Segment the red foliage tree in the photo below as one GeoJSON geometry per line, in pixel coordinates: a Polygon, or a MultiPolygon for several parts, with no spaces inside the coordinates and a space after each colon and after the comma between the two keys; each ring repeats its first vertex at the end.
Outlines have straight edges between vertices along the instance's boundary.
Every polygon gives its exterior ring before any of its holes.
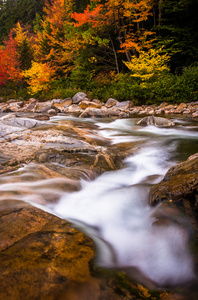
{"type": "Polygon", "coordinates": [[[9,35],[8,41],[4,41],[4,48],[0,50],[0,85],[2,85],[8,81],[9,80],[16,82],[20,81],[22,77],[21,72],[19,65],[18,55],[17,50],[17,44],[14,38],[13,37],[13,32],[11,31],[9,35]]]}

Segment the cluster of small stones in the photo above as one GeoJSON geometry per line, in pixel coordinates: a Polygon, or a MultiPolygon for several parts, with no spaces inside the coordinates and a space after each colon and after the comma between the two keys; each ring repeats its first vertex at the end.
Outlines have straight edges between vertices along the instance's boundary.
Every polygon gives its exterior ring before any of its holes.
{"type": "Polygon", "coordinates": [[[43,102],[41,102],[34,98],[30,98],[29,101],[21,101],[13,99],[8,100],[6,103],[2,100],[0,103],[0,113],[17,112],[21,112],[44,113],[51,115],[55,115],[58,113],[75,114],[81,117],[109,117],[113,116],[122,117],[130,117],[136,115],[141,115],[139,116],[148,115],[182,115],[187,117],[198,118],[198,102],[182,103],[177,105],[171,104],[164,102],[159,105],[149,105],[135,106],[133,101],[128,101],[120,102],[116,99],[110,98],[104,103],[97,99],[92,100],[88,98],[86,94],[82,92],[79,92],[72,97],[74,98],[59,99],[55,99],[43,102]]]}

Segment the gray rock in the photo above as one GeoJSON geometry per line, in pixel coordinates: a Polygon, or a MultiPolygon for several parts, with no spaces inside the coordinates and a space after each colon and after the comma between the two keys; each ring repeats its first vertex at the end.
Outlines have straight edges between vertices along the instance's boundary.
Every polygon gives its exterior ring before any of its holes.
{"type": "Polygon", "coordinates": [[[112,98],[109,98],[106,103],[105,106],[108,108],[110,108],[116,105],[119,105],[121,103],[117,100],[112,98]]]}
{"type": "Polygon", "coordinates": [[[73,104],[77,104],[85,98],[88,96],[83,92],[79,92],[77,93],[73,96],[72,101],[73,104]]]}
{"type": "Polygon", "coordinates": [[[151,116],[147,116],[140,120],[137,124],[143,126],[148,126],[150,125],[158,127],[171,127],[175,126],[175,123],[168,119],[160,117],[151,116]]]}
{"type": "Polygon", "coordinates": [[[33,119],[25,118],[21,118],[9,117],[11,118],[0,119],[1,122],[5,125],[13,127],[18,127],[30,129],[38,127],[45,125],[47,124],[44,122],[33,119]]]}
{"type": "Polygon", "coordinates": [[[52,104],[57,103],[59,104],[63,102],[63,100],[61,99],[53,99],[51,102],[52,104]]]}
{"type": "Polygon", "coordinates": [[[129,109],[133,106],[133,102],[129,101],[122,101],[124,102],[119,102],[114,106],[117,108],[121,110],[125,110],[129,109]]]}
{"type": "Polygon", "coordinates": [[[198,118],[198,111],[197,111],[193,113],[192,116],[194,118],[198,118]]]}
{"type": "Polygon", "coordinates": [[[70,113],[79,114],[82,112],[82,109],[80,108],[81,107],[75,104],[71,104],[73,105],[64,108],[64,112],[66,113],[70,113]]]}
{"type": "Polygon", "coordinates": [[[52,108],[54,107],[52,107],[52,103],[51,101],[47,101],[45,102],[40,102],[36,103],[36,105],[34,107],[33,112],[41,113],[45,113],[52,108]]]}
{"type": "Polygon", "coordinates": [[[91,108],[89,107],[87,108],[81,113],[79,117],[82,118],[91,117],[102,118],[100,117],[105,117],[109,116],[107,114],[107,110],[105,111],[98,108],[91,108]]]}
{"type": "Polygon", "coordinates": [[[52,109],[54,108],[50,109],[46,112],[50,115],[57,115],[57,113],[56,109],[52,109]]]}

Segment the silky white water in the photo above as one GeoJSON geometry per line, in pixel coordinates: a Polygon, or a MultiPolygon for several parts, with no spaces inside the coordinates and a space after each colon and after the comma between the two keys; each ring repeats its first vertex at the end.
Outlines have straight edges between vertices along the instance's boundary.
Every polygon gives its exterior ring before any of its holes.
{"type": "MultiPolygon", "coordinates": [[[[183,219],[179,223],[174,215],[165,216],[159,206],[154,208],[148,205],[148,195],[151,184],[159,182],[170,167],[178,162],[178,157],[184,157],[187,153],[178,153],[179,144],[191,143],[196,150],[198,142],[198,134],[197,127],[181,123],[175,128],[163,129],[150,126],[144,128],[136,125],[136,119],[122,119],[102,122],[97,120],[89,119],[80,122],[94,123],[98,128],[97,132],[101,136],[115,144],[120,143],[135,143],[134,154],[124,159],[124,168],[116,171],[106,172],[94,180],[81,180],[81,188],[78,192],[66,193],[61,187],[69,183],[66,179],[58,178],[27,182],[17,182],[17,175],[15,171],[7,176],[0,176],[0,191],[17,191],[10,199],[24,200],[64,219],[68,220],[91,237],[96,244],[98,252],[97,259],[97,265],[107,268],[113,268],[126,271],[132,278],[137,279],[148,287],[161,287],[182,285],[195,279],[193,258],[189,248],[189,238],[187,221],[183,219]],[[165,217],[169,220],[168,225],[155,226],[155,221],[165,217]],[[57,201],[50,202],[48,198],[53,198],[57,201]]],[[[36,176],[34,163],[21,168],[22,176],[36,176]]],[[[55,117],[50,120],[55,123],[59,121],[60,117],[55,117]]],[[[62,116],[61,121],[68,120],[62,116]]]]}

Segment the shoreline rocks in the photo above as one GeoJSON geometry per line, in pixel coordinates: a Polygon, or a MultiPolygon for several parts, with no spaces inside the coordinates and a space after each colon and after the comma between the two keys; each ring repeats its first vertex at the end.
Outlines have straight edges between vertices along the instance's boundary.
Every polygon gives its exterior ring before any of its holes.
{"type": "Polygon", "coordinates": [[[55,115],[58,113],[75,114],[82,118],[87,117],[95,117],[99,118],[112,117],[114,116],[119,117],[146,116],[154,115],[155,116],[163,116],[180,115],[184,117],[198,118],[198,102],[181,103],[177,105],[164,102],[159,105],[149,105],[135,106],[133,101],[127,101],[119,102],[118,100],[111,98],[107,99],[106,104],[97,99],[89,99],[86,94],[82,92],[79,92],[72,97],[74,98],[58,99],[49,100],[44,102],[31,98],[27,101],[21,101],[13,99],[10,100],[5,103],[3,102],[0,103],[0,113],[19,112],[26,112],[46,114],[51,115],[55,115]]]}

